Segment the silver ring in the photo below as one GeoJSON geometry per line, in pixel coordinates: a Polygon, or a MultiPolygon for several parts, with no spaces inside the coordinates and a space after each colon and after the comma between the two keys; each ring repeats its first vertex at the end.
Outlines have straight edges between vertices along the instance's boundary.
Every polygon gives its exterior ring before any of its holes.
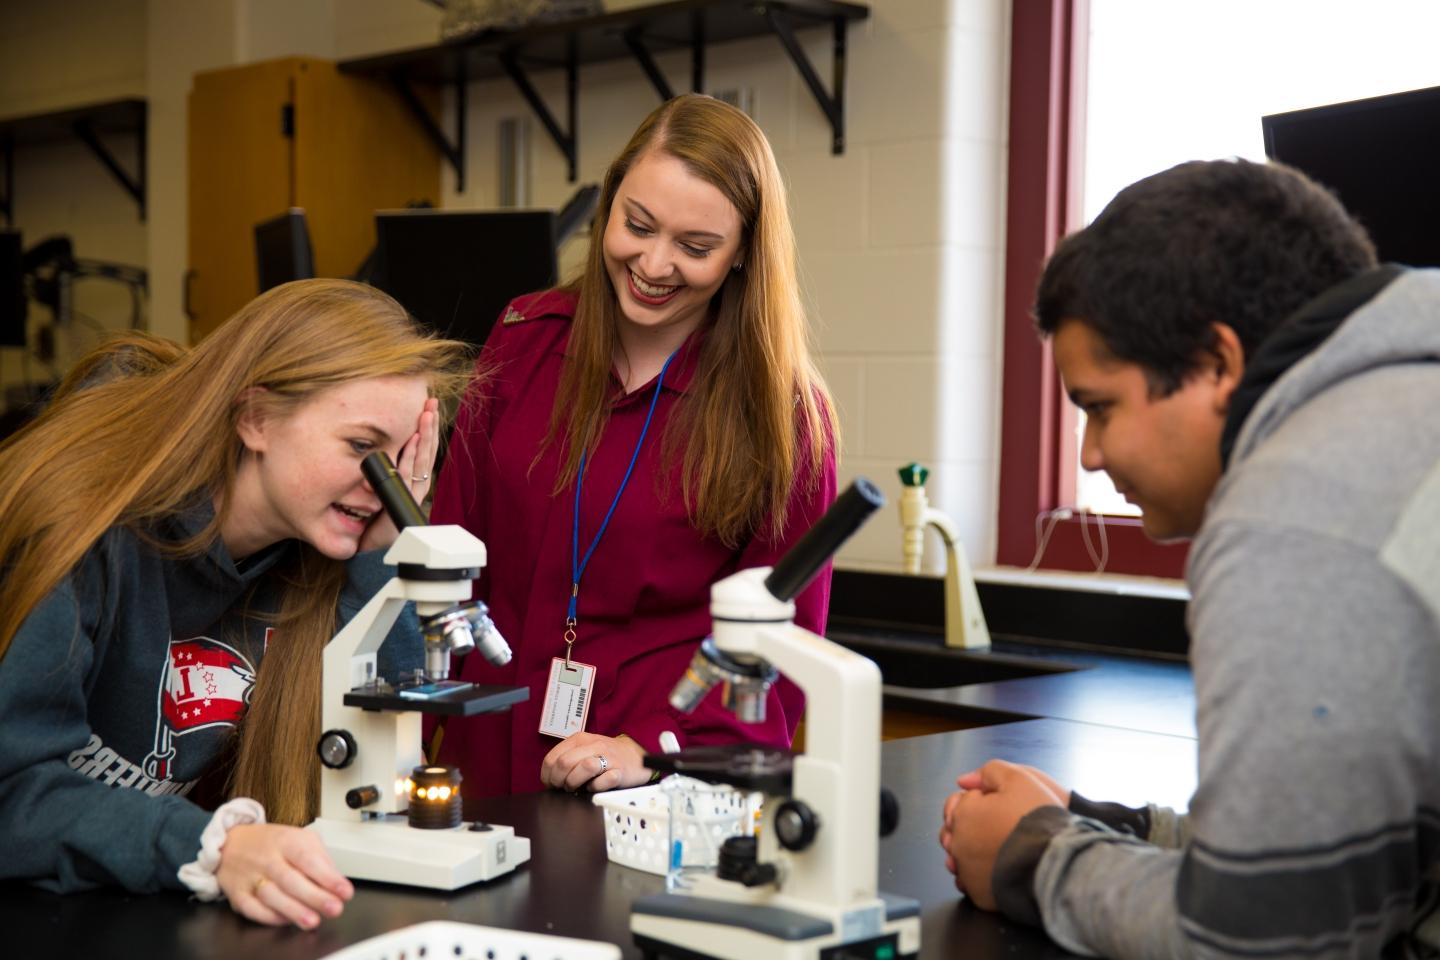
{"type": "Polygon", "coordinates": [[[596,754],[594,758],[599,761],[602,774],[608,769],[608,761],[605,756],[596,754]]]}
{"type": "Polygon", "coordinates": [[[430,477],[429,473],[418,476],[411,475],[411,482],[421,482],[428,481],[430,477]]]}

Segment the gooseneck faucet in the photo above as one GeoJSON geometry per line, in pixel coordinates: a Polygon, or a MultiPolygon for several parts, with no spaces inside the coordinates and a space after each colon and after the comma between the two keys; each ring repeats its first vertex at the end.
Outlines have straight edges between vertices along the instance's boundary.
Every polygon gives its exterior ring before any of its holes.
{"type": "Polygon", "coordinates": [[[903,487],[899,507],[903,533],[902,548],[905,573],[920,574],[924,548],[924,537],[927,526],[933,526],[939,532],[946,551],[944,589],[945,646],[955,648],[982,649],[991,647],[991,639],[965,549],[952,520],[944,513],[930,506],[924,486],[929,474],[928,469],[917,463],[910,463],[898,470],[903,487]]]}

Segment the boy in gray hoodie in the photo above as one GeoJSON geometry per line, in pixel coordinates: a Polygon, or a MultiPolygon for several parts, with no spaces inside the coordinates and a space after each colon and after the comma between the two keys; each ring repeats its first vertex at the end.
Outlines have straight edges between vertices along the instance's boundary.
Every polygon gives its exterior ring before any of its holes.
{"type": "Polygon", "coordinates": [[[1119,958],[1249,956],[1425,956],[1440,940],[1435,911],[1440,864],[1440,415],[1440,272],[1378,265],[1367,235],[1329,194],[1292,169],[1240,161],[1183,164],[1123,190],[1092,225],[1062,242],[1042,276],[1035,309],[1069,395],[1088,415],[1081,462],[1107,471],[1155,539],[1195,538],[1187,571],[1200,772],[1188,813],[1100,804],[1070,793],[1038,770],[995,761],[964,775],[945,805],[941,841],[958,886],[981,906],[1039,925],[1071,952],[1119,958]]]}

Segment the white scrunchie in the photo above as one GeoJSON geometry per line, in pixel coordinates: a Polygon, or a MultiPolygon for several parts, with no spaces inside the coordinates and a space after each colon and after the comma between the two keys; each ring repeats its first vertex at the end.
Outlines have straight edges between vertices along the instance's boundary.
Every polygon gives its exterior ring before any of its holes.
{"type": "Polygon", "coordinates": [[[265,811],[261,803],[249,798],[237,798],[221,804],[201,834],[201,846],[195,861],[182,865],[178,871],[178,877],[201,901],[213,901],[223,896],[215,875],[221,858],[221,852],[230,829],[235,826],[266,823],[265,811]]]}

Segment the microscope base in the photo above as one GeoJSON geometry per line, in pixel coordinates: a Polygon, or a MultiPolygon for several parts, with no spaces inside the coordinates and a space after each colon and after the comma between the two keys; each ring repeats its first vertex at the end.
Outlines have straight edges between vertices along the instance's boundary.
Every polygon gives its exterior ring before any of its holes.
{"type": "Polygon", "coordinates": [[[403,817],[360,821],[316,820],[306,828],[319,834],[341,873],[352,879],[369,880],[446,890],[452,890],[505,874],[530,859],[530,839],[516,836],[512,827],[493,825],[486,831],[474,831],[469,825],[443,830],[428,830],[411,827],[403,817]]]}
{"type": "Polygon", "coordinates": [[[882,894],[884,921],[862,930],[838,930],[830,918],[779,907],[722,901],[693,896],[662,894],[636,900],[631,917],[631,931],[646,960],[665,957],[677,960],[903,960],[919,956],[920,919],[918,902],[882,894]]]}

